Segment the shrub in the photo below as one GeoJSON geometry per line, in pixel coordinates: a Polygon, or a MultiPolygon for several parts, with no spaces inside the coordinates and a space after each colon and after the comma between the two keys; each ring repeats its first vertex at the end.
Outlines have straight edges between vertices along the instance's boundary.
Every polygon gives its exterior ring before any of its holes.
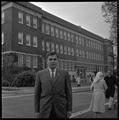
{"type": "Polygon", "coordinates": [[[35,82],[35,72],[30,70],[26,71],[25,71],[21,73],[17,74],[12,84],[12,86],[23,87],[23,86],[26,87],[34,86],[35,82]]]}
{"type": "Polygon", "coordinates": [[[2,86],[8,87],[9,86],[9,82],[5,80],[2,80],[2,86]]]}

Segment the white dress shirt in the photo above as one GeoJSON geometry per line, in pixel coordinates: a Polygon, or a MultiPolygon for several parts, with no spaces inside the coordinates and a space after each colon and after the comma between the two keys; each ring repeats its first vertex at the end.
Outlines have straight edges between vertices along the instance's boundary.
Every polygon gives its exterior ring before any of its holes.
{"type": "MultiPolygon", "coordinates": [[[[51,79],[52,77],[52,70],[48,67],[50,73],[51,79]]],[[[56,67],[53,72],[55,78],[56,72],[56,67]]]]}

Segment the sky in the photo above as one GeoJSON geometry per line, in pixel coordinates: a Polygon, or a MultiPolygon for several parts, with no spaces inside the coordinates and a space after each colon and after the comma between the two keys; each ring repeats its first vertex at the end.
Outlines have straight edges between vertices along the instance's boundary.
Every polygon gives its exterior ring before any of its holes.
{"type": "Polygon", "coordinates": [[[75,25],[80,26],[85,29],[95,34],[96,34],[101,37],[109,39],[109,36],[110,24],[105,22],[105,20],[103,16],[102,17],[101,5],[102,7],[102,2],[29,2],[31,3],[41,8],[42,8],[42,10],[46,11],[69,22],[70,22],[75,25]]]}

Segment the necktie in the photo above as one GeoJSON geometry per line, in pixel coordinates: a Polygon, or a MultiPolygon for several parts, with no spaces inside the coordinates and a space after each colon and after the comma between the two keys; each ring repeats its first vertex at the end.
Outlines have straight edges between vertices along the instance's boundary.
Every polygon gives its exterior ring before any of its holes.
{"type": "Polygon", "coordinates": [[[52,70],[52,78],[54,81],[54,72],[52,70]]]}

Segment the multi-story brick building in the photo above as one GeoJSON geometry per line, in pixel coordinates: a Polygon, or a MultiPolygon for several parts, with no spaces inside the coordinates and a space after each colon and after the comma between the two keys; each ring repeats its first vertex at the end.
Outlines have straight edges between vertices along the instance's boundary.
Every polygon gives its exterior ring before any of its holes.
{"type": "Polygon", "coordinates": [[[99,36],[71,23],[53,15],[30,3],[26,2],[2,2],[2,18],[1,22],[2,26],[2,60],[4,61],[6,57],[6,55],[9,55],[12,59],[15,55],[17,57],[16,61],[16,65],[21,66],[25,65],[32,68],[36,68],[40,69],[46,67],[46,60],[45,56],[48,51],[55,51],[58,53],[59,57],[59,65],[61,69],[63,69],[68,70],[70,74],[75,74],[80,71],[82,79],[84,76],[85,78],[85,73],[91,71],[101,71],[105,72],[109,69],[113,68],[113,64],[112,54],[113,54],[111,41],[110,41],[99,36]]]}

